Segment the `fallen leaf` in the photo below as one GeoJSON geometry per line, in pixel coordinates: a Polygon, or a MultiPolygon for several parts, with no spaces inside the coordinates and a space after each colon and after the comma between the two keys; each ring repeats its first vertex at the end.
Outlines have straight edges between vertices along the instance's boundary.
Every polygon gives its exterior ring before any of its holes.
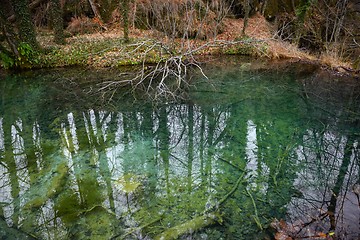
{"type": "Polygon", "coordinates": [[[281,232],[277,232],[275,235],[275,240],[291,240],[293,239],[284,232],[280,231],[281,232]]]}

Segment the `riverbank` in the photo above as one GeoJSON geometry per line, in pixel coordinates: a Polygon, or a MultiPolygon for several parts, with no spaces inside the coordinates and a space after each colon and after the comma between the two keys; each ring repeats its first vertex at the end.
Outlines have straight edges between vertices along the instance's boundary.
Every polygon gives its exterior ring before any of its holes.
{"type": "Polygon", "coordinates": [[[130,29],[130,43],[124,43],[122,28],[115,25],[105,31],[88,34],[81,34],[67,38],[67,45],[57,45],[52,42],[52,32],[40,31],[38,39],[41,45],[44,46],[45,52],[40,58],[39,63],[40,67],[59,67],[77,65],[84,65],[96,67],[115,67],[123,65],[133,65],[145,62],[146,63],[158,62],[160,58],[167,54],[180,55],[216,55],[223,54],[232,55],[236,54],[270,58],[271,59],[287,59],[291,58],[311,60],[317,60],[314,56],[298,49],[293,45],[274,38],[274,28],[262,15],[258,14],[249,19],[248,25],[246,29],[246,36],[242,36],[243,23],[243,19],[226,18],[223,22],[223,29],[222,33],[211,39],[202,40],[194,39],[170,39],[162,33],[155,30],[148,30],[130,29]]]}
{"type": "Polygon", "coordinates": [[[123,34],[121,26],[115,24],[105,30],[84,34],[78,34],[67,38],[67,43],[63,45],[58,45],[53,42],[52,32],[42,29],[38,31],[38,40],[44,51],[33,61],[33,68],[47,68],[77,66],[87,66],[95,68],[116,68],[122,66],[149,64],[164,62],[170,57],[179,56],[185,61],[197,59],[201,56],[236,55],[245,55],[270,59],[285,59],[310,62],[343,74],[360,74],[352,66],[352,62],[344,62],[330,54],[315,56],[298,48],[294,45],[276,38],[274,26],[270,23],[259,13],[250,18],[246,30],[246,35],[242,36],[243,19],[225,18],[222,33],[211,39],[202,40],[194,39],[170,39],[162,33],[155,30],[148,30],[130,29],[130,41],[126,43],[123,38],[123,34]]]}

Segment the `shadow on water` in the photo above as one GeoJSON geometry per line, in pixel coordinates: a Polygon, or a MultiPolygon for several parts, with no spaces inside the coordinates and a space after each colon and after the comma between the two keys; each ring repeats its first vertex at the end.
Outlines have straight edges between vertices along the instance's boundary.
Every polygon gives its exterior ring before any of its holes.
{"type": "Polygon", "coordinates": [[[194,77],[194,86],[189,92],[189,100],[180,102],[154,105],[145,101],[134,102],[128,95],[116,92],[110,103],[107,93],[94,90],[99,83],[117,78],[119,72],[92,71],[83,69],[47,71],[8,76],[0,82],[0,237],[11,239],[158,239],[268,239],[320,238],[357,239],[360,232],[359,182],[360,84],[352,79],[332,75],[311,65],[260,62],[236,58],[207,64],[204,68],[208,74],[209,80],[194,77]]]}

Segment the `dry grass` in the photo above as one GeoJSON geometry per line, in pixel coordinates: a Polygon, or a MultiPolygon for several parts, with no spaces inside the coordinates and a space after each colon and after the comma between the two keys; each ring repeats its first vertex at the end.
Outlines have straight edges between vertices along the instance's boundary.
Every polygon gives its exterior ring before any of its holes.
{"type": "Polygon", "coordinates": [[[341,59],[334,54],[330,52],[328,53],[323,53],[319,58],[321,63],[333,69],[337,69],[341,71],[341,69],[345,68],[350,69],[352,68],[352,64],[349,62],[342,61],[341,59]]]}
{"type": "Polygon", "coordinates": [[[290,58],[299,59],[312,60],[316,60],[316,58],[310,54],[306,52],[302,51],[294,45],[288,42],[282,41],[281,40],[269,39],[267,42],[269,46],[269,52],[268,50],[269,57],[275,59],[290,58]]]}
{"type": "MultiPolygon", "coordinates": [[[[247,28],[246,29],[246,35],[252,39],[264,41],[267,46],[267,51],[261,55],[263,55],[272,59],[283,59],[290,58],[311,60],[315,60],[316,58],[308,53],[302,51],[294,45],[284,41],[274,38],[275,27],[270,23],[261,15],[257,13],[249,19],[247,28]]],[[[225,19],[224,23],[225,27],[225,31],[217,37],[218,39],[231,41],[241,36],[242,29],[244,24],[243,19],[225,19]]]]}

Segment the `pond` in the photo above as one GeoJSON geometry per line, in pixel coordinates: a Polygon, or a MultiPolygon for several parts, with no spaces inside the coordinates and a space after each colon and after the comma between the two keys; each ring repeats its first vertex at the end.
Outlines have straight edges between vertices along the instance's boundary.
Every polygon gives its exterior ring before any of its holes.
{"type": "Polygon", "coordinates": [[[290,239],[298,238],[319,239],[358,239],[360,235],[359,179],[360,99],[360,80],[332,74],[313,65],[284,62],[269,62],[235,57],[210,62],[202,66],[208,77],[194,75],[187,100],[162,102],[155,105],[145,100],[136,100],[120,91],[106,92],[97,90],[100,83],[120,75],[108,70],[68,69],[33,71],[3,76],[0,82],[0,234],[2,239],[290,239]]]}

